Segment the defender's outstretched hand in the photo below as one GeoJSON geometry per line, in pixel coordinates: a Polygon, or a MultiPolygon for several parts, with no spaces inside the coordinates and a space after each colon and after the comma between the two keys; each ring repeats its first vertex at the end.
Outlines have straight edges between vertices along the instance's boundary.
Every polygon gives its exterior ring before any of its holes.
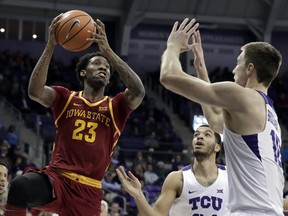
{"type": "Polygon", "coordinates": [[[116,172],[121,183],[123,188],[132,196],[135,197],[141,193],[142,193],[141,186],[141,184],[137,177],[134,176],[131,171],[128,171],[126,174],[124,167],[121,166],[116,169],[116,172]]]}
{"type": "Polygon", "coordinates": [[[174,23],[174,25],[170,34],[167,41],[167,47],[170,46],[177,48],[182,52],[188,51],[192,49],[192,44],[189,44],[189,40],[192,35],[194,34],[197,29],[199,25],[199,23],[196,23],[196,19],[191,19],[190,22],[188,18],[187,18],[183,20],[179,27],[178,26],[178,21],[174,23]]]}

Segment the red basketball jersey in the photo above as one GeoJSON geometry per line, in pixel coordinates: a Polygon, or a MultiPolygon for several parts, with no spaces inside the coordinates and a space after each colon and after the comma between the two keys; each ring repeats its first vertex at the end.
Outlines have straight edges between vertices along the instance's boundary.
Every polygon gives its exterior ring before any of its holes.
{"type": "Polygon", "coordinates": [[[128,106],[125,100],[122,92],[112,98],[105,96],[103,99],[96,102],[91,102],[83,97],[83,92],[73,92],[63,87],[57,86],[52,87],[57,93],[57,97],[51,107],[53,112],[56,129],[56,135],[53,152],[51,157],[50,166],[54,168],[68,170],[98,180],[102,180],[106,170],[110,163],[113,150],[126,123],[127,119],[132,111],[128,106]]]}

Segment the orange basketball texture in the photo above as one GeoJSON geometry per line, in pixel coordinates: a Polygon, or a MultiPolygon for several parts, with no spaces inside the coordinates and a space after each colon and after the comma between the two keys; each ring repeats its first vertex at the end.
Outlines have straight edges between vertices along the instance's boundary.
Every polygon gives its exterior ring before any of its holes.
{"type": "Polygon", "coordinates": [[[80,10],[71,10],[63,14],[57,27],[55,31],[55,33],[56,39],[61,46],[65,49],[69,51],[76,52],[81,51],[86,49],[94,42],[90,41],[86,39],[91,37],[91,33],[88,33],[88,30],[95,32],[96,30],[96,26],[95,28],[94,22],[91,16],[85,12],[80,10]]]}

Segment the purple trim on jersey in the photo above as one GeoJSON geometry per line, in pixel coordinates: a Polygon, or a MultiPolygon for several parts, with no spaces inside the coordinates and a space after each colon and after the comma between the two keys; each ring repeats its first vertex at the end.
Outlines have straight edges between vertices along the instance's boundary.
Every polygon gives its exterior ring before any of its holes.
{"type": "Polygon", "coordinates": [[[258,142],[258,138],[257,134],[253,134],[255,135],[242,135],[242,137],[243,139],[251,150],[260,161],[262,161],[262,160],[259,150],[258,142]]]}
{"type": "Polygon", "coordinates": [[[225,170],[226,170],[226,166],[225,165],[217,164],[216,164],[218,168],[218,169],[225,170]]]}
{"type": "Polygon", "coordinates": [[[192,168],[190,167],[192,166],[191,163],[190,165],[188,165],[182,168],[182,171],[186,171],[192,168]]]}
{"type": "Polygon", "coordinates": [[[272,99],[270,98],[264,93],[260,91],[256,90],[264,99],[266,103],[267,104],[268,104],[275,110],[273,105],[274,103],[272,99]]]}

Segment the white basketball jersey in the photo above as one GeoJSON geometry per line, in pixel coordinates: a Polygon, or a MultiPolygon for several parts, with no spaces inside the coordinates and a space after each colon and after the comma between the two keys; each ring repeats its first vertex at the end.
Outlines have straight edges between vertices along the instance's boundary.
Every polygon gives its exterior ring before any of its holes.
{"type": "Polygon", "coordinates": [[[191,169],[191,165],[182,168],[183,182],[183,186],[181,195],[175,200],[170,210],[169,215],[172,216],[223,216],[228,214],[227,204],[228,194],[228,185],[226,169],[224,165],[218,165],[218,176],[216,181],[209,187],[205,187],[198,183],[191,169]]]}
{"type": "Polygon", "coordinates": [[[231,212],[264,212],[269,215],[274,216],[283,216],[283,198],[284,179],[280,153],[281,143],[281,138],[279,125],[277,116],[273,107],[273,101],[263,93],[259,92],[262,95],[266,102],[266,125],[264,131],[258,134],[246,135],[245,136],[233,133],[224,126],[224,132],[223,137],[227,170],[229,186],[229,194],[228,207],[231,212]]]}

